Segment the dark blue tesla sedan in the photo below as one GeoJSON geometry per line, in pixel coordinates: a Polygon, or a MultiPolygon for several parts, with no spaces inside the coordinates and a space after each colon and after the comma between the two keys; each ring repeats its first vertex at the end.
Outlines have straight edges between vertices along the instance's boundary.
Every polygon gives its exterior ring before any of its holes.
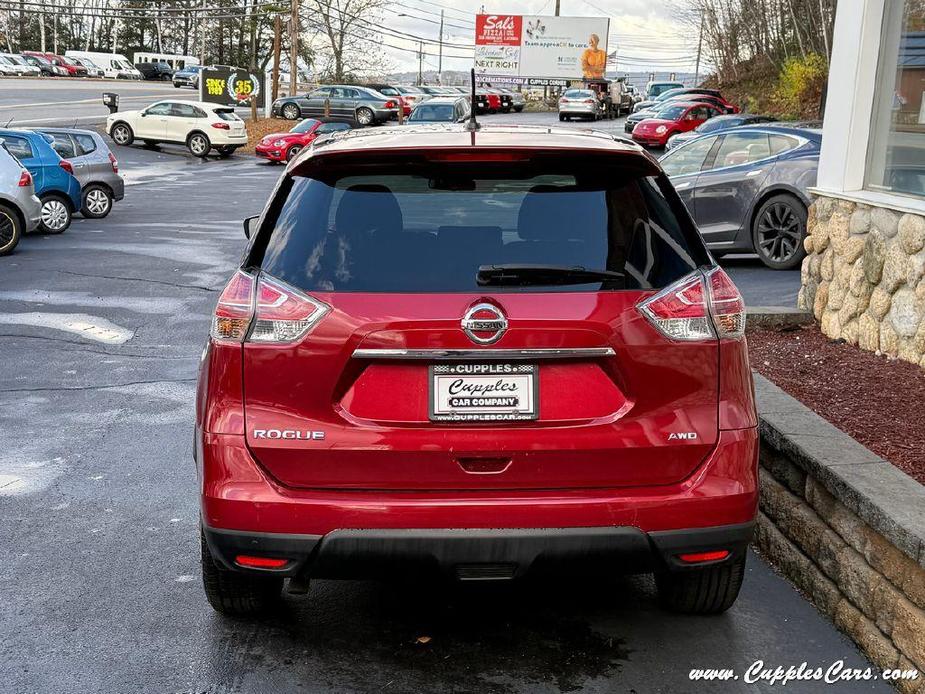
{"type": "Polygon", "coordinates": [[[763,263],[773,269],[787,270],[798,267],[805,256],[803,241],[806,233],[807,211],[810,201],[807,189],[815,184],[821,143],[821,129],[790,124],[764,124],[739,127],[704,135],[671,150],[660,159],[660,163],[688,208],[711,252],[717,257],[734,252],[756,253],[763,263]]]}

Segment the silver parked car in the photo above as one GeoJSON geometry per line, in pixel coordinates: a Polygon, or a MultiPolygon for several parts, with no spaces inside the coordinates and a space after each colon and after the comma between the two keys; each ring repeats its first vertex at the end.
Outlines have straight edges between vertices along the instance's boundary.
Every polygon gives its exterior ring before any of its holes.
{"type": "Polygon", "coordinates": [[[118,171],[118,162],[99,133],[90,130],[63,128],[40,128],[39,131],[54,138],[52,145],[62,159],[67,159],[72,163],[74,175],[81,184],[82,205],[81,212],[86,218],[102,218],[108,216],[114,202],[124,198],[124,182],[118,171]]]}
{"type": "Polygon", "coordinates": [[[458,123],[467,120],[471,114],[468,100],[464,96],[445,96],[433,97],[428,100],[417,105],[412,112],[408,119],[408,123],[458,123]]]}
{"type": "Polygon", "coordinates": [[[35,194],[32,176],[19,161],[8,151],[4,145],[0,144],[0,256],[10,254],[18,243],[22,234],[30,232],[37,228],[41,220],[42,203],[35,194]]]}
{"type": "Polygon", "coordinates": [[[593,120],[597,120],[602,117],[603,111],[602,103],[592,89],[569,89],[558,99],[558,113],[560,122],[576,118],[583,118],[593,120]]]}
{"type": "Polygon", "coordinates": [[[279,98],[272,103],[271,116],[279,116],[291,120],[308,117],[318,117],[328,115],[333,118],[356,120],[362,126],[386,122],[397,118],[399,103],[396,97],[388,97],[372,89],[350,85],[326,85],[318,88],[306,95],[279,98]],[[326,101],[329,109],[329,114],[324,113],[326,101]]]}

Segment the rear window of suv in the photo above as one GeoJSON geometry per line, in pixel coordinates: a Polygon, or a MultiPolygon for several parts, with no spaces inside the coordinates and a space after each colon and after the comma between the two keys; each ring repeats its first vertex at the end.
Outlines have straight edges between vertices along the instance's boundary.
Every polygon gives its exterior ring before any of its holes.
{"type": "Polygon", "coordinates": [[[482,165],[461,171],[457,165],[436,165],[341,172],[323,167],[317,178],[294,176],[284,181],[267,214],[247,264],[306,291],[407,292],[582,291],[662,288],[708,261],[703,246],[675,193],[668,190],[666,178],[616,171],[606,174],[576,162],[572,168],[541,173],[535,165],[496,167],[482,165]],[[618,283],[554,284],[487,288],[476,283],[480,266],[509,264],[563,266],[623,273],[618,283]]]}

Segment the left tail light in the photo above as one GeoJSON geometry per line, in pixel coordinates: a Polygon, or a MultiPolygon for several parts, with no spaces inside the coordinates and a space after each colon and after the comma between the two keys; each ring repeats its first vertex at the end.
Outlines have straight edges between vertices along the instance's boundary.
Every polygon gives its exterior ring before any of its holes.
{"type": "Polygon", "coordinates": [[[219,298],[213,318],[211,334],[213,339],[232,342],[290,343],[302,338],[330,311],[330,307],[279,281],[262,275],[258,282],[252,274],[239,270],[231,279],[219,298]]]}
{"type": "Polygon", "coordinates": [[[226,130],[230,130],[230,126],[227,123],[223,122],[216,122],[211,124],[211,128],[212,127],[216,129],[226,130]]]}
{"type": "Polygon", "coordinates": [[[119,170],[118,165],[118,161],[114,156],[111,151],[108,156],[109,161],[110,161],[113,173],[118,173],[119,170]]]}
{"type": "Polygon", "coordinates": [[[59,163],[59,166],[68,173],[72,175],[74,173],[72,164],[66,159],[62,159],[59,163]]]}
{"type": "Polygon", "coordinates": [[[33,185],[33,179],[31,174],[29,171],[23,170],[19,179],[18,184],[19,187],[27,187],[33,185]]]}

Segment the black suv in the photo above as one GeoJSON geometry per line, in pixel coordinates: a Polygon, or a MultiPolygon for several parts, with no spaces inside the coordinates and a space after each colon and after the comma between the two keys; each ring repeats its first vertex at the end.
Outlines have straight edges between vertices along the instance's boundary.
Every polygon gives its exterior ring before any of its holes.
{"type": "Polygon", "coordinates": [[[167,63],[159,62],[143,62],[135,64],[135,68],[141,72],[145,80],[159,80],[166,81],[172,79],[174,72],[167,63]]]}

